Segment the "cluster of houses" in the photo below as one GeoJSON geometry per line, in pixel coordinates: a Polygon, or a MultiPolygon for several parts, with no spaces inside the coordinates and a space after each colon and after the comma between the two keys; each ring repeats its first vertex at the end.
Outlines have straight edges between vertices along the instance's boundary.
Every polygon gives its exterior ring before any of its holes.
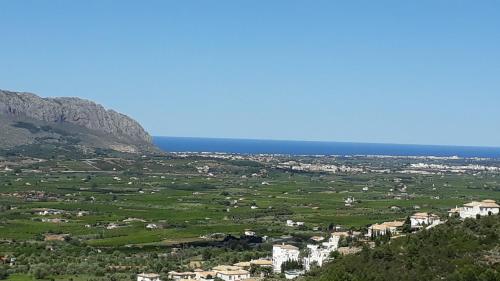
{"type": "Polygon", "coordinates": [[[61,215],[67,212],[63,211],[65,210],[51,209],[45,208],[42,208],[38,209],[34,209],[33,211],[36,215],[45,216],[57,215],[61,215]]]}
{"type": "Polygon", "coordinates": [[[365,171],[361,168],[355,167],[351,167],[344,165],[337,166],[337,165],[318,163],[303,163],[295,161],[286,161],[288,162],[283,162],[276,165],[276,168],[280,169],[297,171],[320,172],[326,172],[330,173],[345,172],[359,173],[365,171]]]}
{"type": "MultiPolygon", "coordinates": [[[[273,245],[272,256],[272,260],[265,259],[253,260],[249,262],[242,262],[231,265],[216,266],[209,271],[198,269],[191,272],[180,272],[172,271],[168,273],[168,278],[177,281],[195,280],[204,281],[212,281],[216,278],[226,281],[253,280],[260,280],[263,276],[259,278],[252,278],[249,271],[252,266],[262,267],[271,269],[275,274],[284,272],[286,279],[293,279],[310,270],[314,266],[322,266],[331,259],[331,253],[335,251],[344,254],[352,254],[358,252],[360,248],[339,247],[339,243],[342,237],[352,236],[360,236],[362,233],[333,232],[327,242],[323,242],[319,244],[325,238],[317,236],[310,239],[318,243],[305,245],[306,249],[302,254],[299,248],[295,246],[287,244],[277,244],[273,245]],[[283,267],[286,263],[293,261],[301,265],[303,269],[287,270],[283,267]]],[[[461,219],[483,216],[495,215],[500,213],[500,206],[493,200],[483,200],[464,204],[463,207],[453,209],[449,211],[450,216],[457,214],[461,219]]],[[[404,221],[391,221],[374,224],[368,227],[366,237],[375,237],[389,234],[393,236],[397,236],[403,231],[404,221]]],[[[419,212],[410,216],[410,225],[412,230],[428,229],[443,223],[439,216],[435,214],[423,212],[419,212]]],[[[137,281],[160,281],[159,274],[144,273],[137,276],[137,281]]],[[[288,219],[287,226],[299,226],[304,224],[301,222],[295,222],[288,219]]]]}
{"type": "MultiPolygon", "coordinates": [[[[378,224],[374,224],[368,227],[366,237],[374,237],[386,235],[397,236],[402,232],[405,221],[391,221],[389,222],[385,222],[378,224]]],[[[413,214],[410,218],[410,224],[411,230],[419,230],[424,228],[428,229],[440,224],[443,223],[438,215],[430,213],[422,212],[413,214]]]]}
{"type": "MultiPolygon", "coordinates": [[[[476,218],[479,216],[483,216],[496,215],[500,213],[500,206],[494,200],[488,199],[487,200],[475,201],[465,204],[461,207],[457,207],[452,209],[448,212],[450,216],[458,215],[461,219],[472,218],[476,218]]],[[[444,222],[435,214],[423,212],[419,212],[410,216],[411,230],[427,229],[431,228],[444,222]]],[[[404,221],[393,221],[389,222],[384,222],[380,224],[374,224],[368,227],[367,237],[373,237],[390,234],[391,235],[397,235],[401,233],[404,221]]]]}
{"type": "MultiPolygon", "coordinates": [[[[260,259],[256,260],[252,260],[248,262],[240,262],[233,265],[221,265],[214,267],[208,271],[200,269],[196,269],[192,271],[183,272],[171,271],[168,274],[168,279],[176,281],[186,281],[190,280],[205,281],[212,281],[217,278],[226,281],[237,281],[241,280],[250,281],[254,281],[261,280],[261,277],[251,277],[250,271],[249,271],[252,266],[271,269],[273,265],[271,260],[265,259],[260,259]]],[[[137,276],[137,281],[160,281],[160,275],[152,273],[142,273],[137,276]]]]}

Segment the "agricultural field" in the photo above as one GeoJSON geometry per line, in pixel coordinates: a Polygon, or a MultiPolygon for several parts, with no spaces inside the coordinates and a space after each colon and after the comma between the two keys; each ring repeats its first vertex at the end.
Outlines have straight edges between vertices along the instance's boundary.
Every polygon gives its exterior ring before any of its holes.
{"type": "Polygon", "coordinates": [[[333,226],[364,232],[369,224],[393,220],[403,220],[416,211],[435,213],[446,219],[448,209],[472,200],[487,199],[500,200],[499,170],[452,168],[474,165],[498,168],[500,162],[486,159],[461,159],[357,157],[308,157],[187,154],[115,157],[105,155],[89,159],[69,159],[63,156],[46,159],[4,155],[0,162],[5,168],[0,174],[0,256],[14,256],[17,260],[10,270],[17,273],[11,274],[8,280],[32,280],[42,270],[38,277],[56,280],[132,280],[135,273],[147,270],[157,272],[186,268],[197,261],[206,266],[247,260],[251,258],[268,257],[273,243],[288,239],[300,244],[312,236],[327,236],[333,226]],[[240,238],[247,229],[263,240],[256,245],[240,238]],[[286,225],[287,220],[305,222],[301,227],[291,227],[286,225]],[[427,166],[420,170],[414,164],[447,165],[447,167],[427,166]],[[320,169],[297,168],[297,164],[312,165],[320,169]],[[335,165],[336,171],[330,171],[329,165],[335,165]],[[66,268],[59,271],[52,270],[57,267],[66,268]]]}

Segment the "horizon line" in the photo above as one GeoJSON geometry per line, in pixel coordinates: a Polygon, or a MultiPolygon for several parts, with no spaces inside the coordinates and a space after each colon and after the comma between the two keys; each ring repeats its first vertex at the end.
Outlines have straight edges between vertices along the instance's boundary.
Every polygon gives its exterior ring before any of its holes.
{"type": "Polygon", "coordinates": [[[371,142],[349,141],[337,141],[315,140],[309,140],[287,139],[278,139],[256,138],[251,138],[229,137],[203,137],[181,136],[166,136],[152,135],[153,138],[163,137],[164,138],[173,138],[196,139],[205,139],[224,140],[263,141],[273,141],[280,142],[278,141],[297,142],[302,142],[325,143],[334,143],[357,144],[380,145],[390,145],[413,146],[423,146],[446,147],[453,147],[472,148],[495,149],[500,149],[500,146],[478,145],[469,145],[447,144],[431,144],[409,143],[402,143],[380,142],[371,142]]]}

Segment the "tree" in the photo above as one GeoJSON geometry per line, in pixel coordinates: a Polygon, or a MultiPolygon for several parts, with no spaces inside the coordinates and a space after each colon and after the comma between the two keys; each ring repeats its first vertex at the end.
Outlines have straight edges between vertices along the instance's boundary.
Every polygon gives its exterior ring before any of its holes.
{"type": "Polygon", "coordinates": [[[31,273],[35,279],[44,279],[48,277],[49,273],[49,269],[45,266],[47,265],[40,264],[33,266],[30,271],[32,272],[31,273]]]}
{"type": "Polygon", "coordinates": [[[410,233],[412,229],[411,228],[411,218],[408,216],[405,221],[402,227],[402,232],[405,233],[410,233]]]}
{"type": "Polygon", "coordinates": [[[7,278],[9,275],[7,270],[5,266],[1,266],[0,269],[0,280],[3,280],[7,279],[7,278]]]}
{"type": "Polygon", "coordinates": [[[302,269],[303,267],[302,263],[296,260],[287,260],[289,261],[284,262],[281,267],[281,271],[283,272],[291,270],[302,269]]]}

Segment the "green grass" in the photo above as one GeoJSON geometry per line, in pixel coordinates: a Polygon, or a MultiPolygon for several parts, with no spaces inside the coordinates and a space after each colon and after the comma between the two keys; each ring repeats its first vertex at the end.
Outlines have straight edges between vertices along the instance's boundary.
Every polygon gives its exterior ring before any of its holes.
{"type": "MultiPolygon", "coordinates": [[[[282,171],[272,170],[267,178],[240,177],[255,171],[255,165],[240,161],[176,159],[172,160],[129,161],[96,159],[89,161],[50,161],[40,164],[48,172],[39,174],[29,173],[20,175],[6,174],[1,177],[2,192],[7,193],[43,190],[59,198],[43,202],[30,201],[4,196],[0,197],[0,203],[16,206],[16,210],[4,212],[5,219],[0,222],[0,237],[4,239],[29,240],[48,232],[67,233],[76,238],[82,238],[84,242],[92,246],[115,247],[133,244],[162,243],[166,241],[197,240],[202,235],[219,232],[237,235],[247,228],[259,229],[265,232],[260,235],[288,234],[294,230],[283,226],[286,219],[305,221],[307,227],[320,226],[324,227],[331,223],[357,228],[385,220],[402,219],[414,212],[413,207],[419,205],[421,211],[429,211],[444,215],[448,209],[473,199],[493,198],[499,201],[500,195],[497,180],[494,175],[445,175],[415,176],[394,173],[390,174],[296,174],[292,176],[282,171]],[[33,208],[53,208],[69,211],[68,223],[55,224],[34,221],[41,218],[30,213],[33,208]],[[139,218],[152,223],[164,222],[167,228],[151,231],[145,229],[145,223],[132,223],[115,230],[108,230],[104,227],[110,223],[121,223],[125,218],[139,218]],[[400,178],[407,187],[408,200],[397,200],[389,196],[390,189],[397,190],[396,178],[400,178]],[[216,179],[197,174],[194,166],[215,165],[214,171],[220,171],[216,179]],[[359,201],[352,207],[345,207],[343,199],[352,195],[359,201]],[[63,169],[90,170],[82,173],[63,173],[63,169]],[[90,215],[82,217],[74,216],[78,210],[90,211],[90,215]],[[401,207],[400,211],[390,210],[391,205],[401,207]],[[238,199],[238,208],[234,208],[230,203],[238,199]],[[370,186],[369,192],[361,192],[364,186],[370,186]],[[249,209],[253,203],[260,207],[255,210],[249,209]],[[49,170],[55,167],[62,168],[61,172],[49,170]],[[260,185],[262,181],[270,182],[269,186],[260,185]],[[115,176],[121,177],[121,181],[113,180],[115,176]],[[89,229],[84,225],[93,225],[89,229]]],[[[345,161],[356,163],[354,158],[345,161]]],[[[401,165],[387,161],[391,165],[401,165]]],[[[375,160],[365,161],[372,164],[375,160]]]]}

